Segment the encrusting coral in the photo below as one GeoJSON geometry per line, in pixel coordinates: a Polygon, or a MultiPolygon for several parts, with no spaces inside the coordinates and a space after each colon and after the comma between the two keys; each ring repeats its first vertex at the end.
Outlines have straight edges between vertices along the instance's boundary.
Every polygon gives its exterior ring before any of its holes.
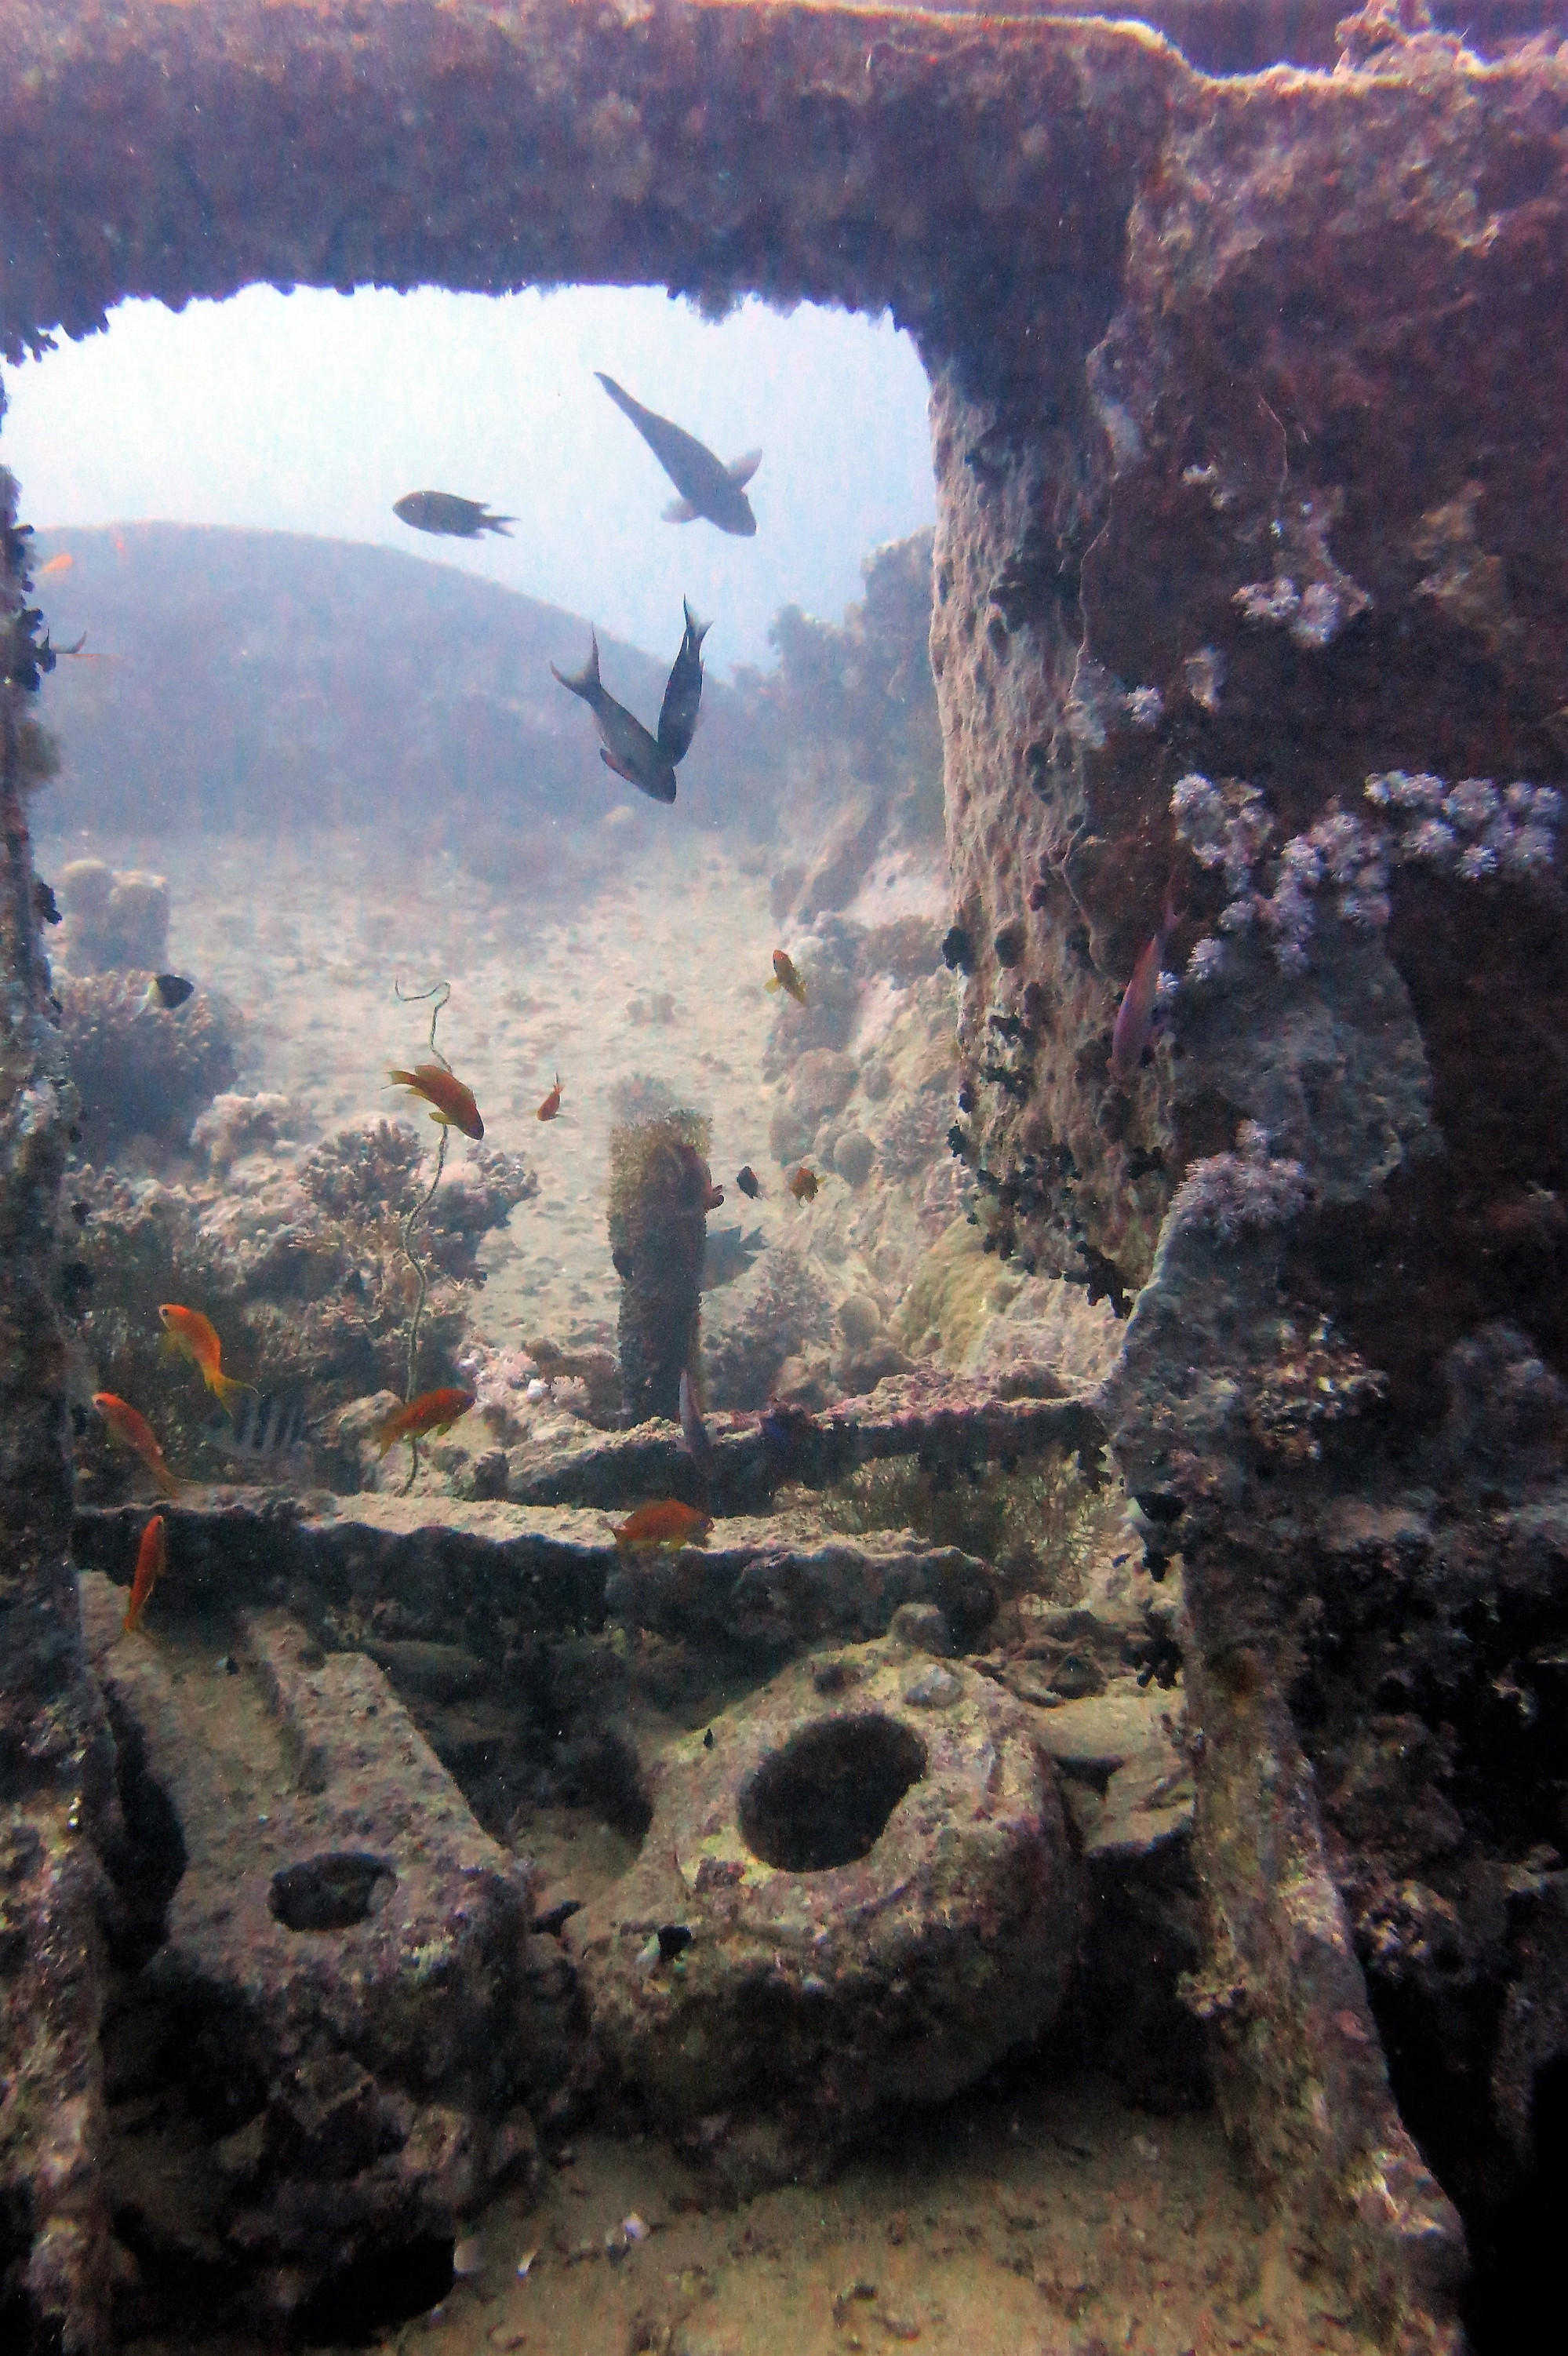
{"type": "MultiPolygon", "coordinates": [[[[341,1130],[289,1162],[258,1159],[212,1181],[193,1177],[178,1185],[87,1170],[71,1182],[84,1213],[76,1250],[90,1285],[79,1329],[91,1383],[135,1401],[152,1417],[177,1472],[216,1478],[229,1470],[208,1396],[161,1355],[158,1303],[172,1300],[200,1306],[220,1331],[228,1368],[262,1391],[304,1395],[315,1423],[351,1398],[404,1386],[409,1326],[418,1288],[401,1244],[402,1223],[419,1194],[421,1142],[409,1124],[385,1121],[341,1130]]],[[[465,1336],[468,1289],[483,1279],[476,1257],[481,1236],[505,1225],[514,1206],[538,1190],[534,1172],[517,1157],[478,1145],[433,1196],[426,1237],[431,1269],[423,1362],[448,1370],[465,1336]]],[[[107,1468],[89,1429],[82,1458],[97,1475],[107,1468]]]]}
{"type": "Polygon", "coordinates": [[[60,1041],[69,1075],[80,1093],[85,1153],[96,1162],[136,1135],[153,1138],[165,1146],[183,1146],[198,1114],[238,1076],[237,1049],[229,1010],[200,991],[174,1011],[145,1003],[149,975],[144,971],[60,978],[60,1041]]]}
{"type": "Polygon", "coordinates": [[[618,1125],[611,1132],[609,1233],[613,1263],[622,1281],[619,1332],[624,1410],[634,1424],[653,1416],[677,1417],[680,1375],[696,1358],[707,1214],[716,1196],[707,1159],[710,1130],[705,1118],[678,1108],[655,1119],[618,1125]]]}

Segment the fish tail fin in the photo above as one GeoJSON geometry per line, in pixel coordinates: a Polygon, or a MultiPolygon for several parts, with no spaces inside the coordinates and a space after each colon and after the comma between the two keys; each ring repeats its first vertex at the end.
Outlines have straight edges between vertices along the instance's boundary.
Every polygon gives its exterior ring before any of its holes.
{"type": "Polygon", "coordinates": [[[626,414],[634,418],[638,405],[633,400],[614,380],[603,372],[595,370],[595,377],[609,398],[626,414]]]}
{"type": "Polygon", "coordinates": [[[746,453],[729,463],[725,470],[732,483],[738,487],[742,487],[752,478],[761,463],[763,452],[759,448],[746,453]]]}
{"type": "Polygon", "coordinates": [[[255,1386],[224,1374],[217,1370],[210,1378],[210,1387],[232,1418],[233,1411],[232,1401],[255,1389],[255,1386]]]}
{"type": "Polygon", "coordinates": [[[662,519],[667,522],[677,524],[689,523],[697,519],[699,510],[691,501],[682,498],[673,502],[662,511],[662,519]]]}
{"type": "Polygon", "coordinates": [[[489,530],[496,535],[509,538],[513,536],[508,527],[519,519],[512,516],[486,516],[483,521],[481,529],[489,530]]]}
{"type": "Polygon", "coordinates": [[[600,659],[595,629],[591,634],[591,650],[588,661],[581,671],[574,675],[563,674],[552,661],[550,667],[553,675],[560,683],[586,701],[592,701],[601,688],[600,659]]]}
{"type": "Polygon", "coordinates": [[[694,614],[688,600],[683,598],[683,610],[687,630],[692,638],[697,650],[700,651],[702,642],[712,626],[711,621],[700,622],[694,614]]]}
{"type": "Polygon", "coordinates": [[[388,1067],[388,1085],[412,1087],[416,1086],[415,1075],[411,1072],[395,1067],[388,1067]]]}

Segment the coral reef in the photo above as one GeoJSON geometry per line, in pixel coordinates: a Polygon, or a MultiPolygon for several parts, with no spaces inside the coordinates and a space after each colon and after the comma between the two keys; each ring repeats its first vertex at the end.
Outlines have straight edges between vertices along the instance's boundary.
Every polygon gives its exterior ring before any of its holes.
{"type": "Polygon", "coordinates": [[[199,991],[174,1012],[144,1003],[149,974],[106,972],[81,979],[63,977],[59,984],[61,1046],[69,1076],[80,1095],[84,1155],[99,1163],[136,1138],[149,1139],[165,1147],[185,1145],[195,1119],[238,1076],[237,1048],[231,1012],[199,991]]]}
{"type": "MultiPolygon", "coordinates": [[[[404,1384],[409,1328],[418,1288],[402,1245],[402,1220],[423,1190],[424,1143],[410,1124],[383,1121],[339,1131],[291,1160],[275,1151],[222,1162],[230,1138],[256,1144],[261,1131],[293,1124],[256,1099],[229,1099],[229,1114],[213,1107],[206,1141],[218,1157],[211,1181],[191,1174],[180,1184],[87,1171],[76,1182],[83,1215],[75,1248],[84,1275],[79,1340],[94,1378],[80,1389],[108,1388],[142,1404],[182,1476],[233,1477],[226,1422],[188,1371],[173,1368],[162,1353],[157,1304],[171,1300],[201,1306],[224,1335],[226,1365],[264,1396],[301,1398],[315,1431],[348,1398],[404,1384]]],[[[523,1160],[479,1143],[447,1173],[432,1204],[423,1240],[431,1269],[422,1365],[449,1370],[465,1335],[468,1290],[480,1277],[479,1246],[538,1185],[523,1160]]],[[[96,1493],[116,1494],[134,1472],[133,1460],[108,1452],[91,1427],[80,1452],[96,1493]]],[[[357,1448],[334,1477],[356,1477],[357,1448]]]]}
{"type": "Polygon", "coordinates": [[[706,1218],[715,1191],[708,1164],[709,1124],[695,1113],[675,1110],[647,1119],[619,1124],[612,1131],[608,1225],[612,1256],[622,1284],[619,1333],[624,1412],[633,1424],[653,1416],[677,1417],[680,1372],[696,1362],[706,1218]]]}

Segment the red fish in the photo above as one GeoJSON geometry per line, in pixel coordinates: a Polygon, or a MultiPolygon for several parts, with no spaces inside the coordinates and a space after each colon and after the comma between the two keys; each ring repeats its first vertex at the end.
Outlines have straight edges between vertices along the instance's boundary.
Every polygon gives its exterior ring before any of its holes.
{"type": "Polygon", "coordinates": [[[389,1073],[389,1080],[426,1101],[432,1108],[431,1119],[440,1126],[455,1127],[471,1139],[482,1140],[485,1130],[473,1092],[452,1073],[438,1064],[421,1064],[411,1071],[392,1067],[389,1073]]]}
{"type": "Polygon", "coordinates": [[[431,1432],[444,1431],[475,1404],[474,1395],[458,1387],[443,1387],[422,1394],[392,1413],[376,1430],[381,1457],[398,1441],[416,1440],[431,1432]]]}
{"type": "Polygon", "coordinates": [[[66,552],[61,552],[49,559],[40,567],[37,577],[40,579],[71,569],[74,563],[74,555],[66,552]]]}
{"type": "Polygon", "coordinates": [[[635,1509],[621,1526],[612,1526],[617,1547],[699,1543],[712,1526],[712,1517],[675,1499],[654,1501],[635,1509]]]}
{"type": "Polygon", "coordinates": [[[227,1408],[232,1397],[252,1387],[221,1372],[221,1340],[205,1314],[176,1304],[161,1304],[158,1312],[165,1330],[168,1344],[187,1355],[199,1370],[207,1386],[227,1408]]]}
{"type": "Polygon", "coordinates": [[[787,1190],[797,1203],[808,1203],[815,1199],[821,1183],[817,1176],[808,1166],[801,1164],[787,1182],[787,1190]]]}
{"type": "Polygon", "coordinates": [[[123,1626],[126,1633],[140,1633],[143,1612],[155,1586],[166,1567],[166,1543],[165,1517],[157,1514],[149,1520],[142,1535],[128,1607],[124,1616],[123,1626]]]}
{"type": "Polygon", "coordinates": [[[138,1454],[165,1494],[174,1496],[178,1494],[178,1483],[167,1466],[162,1451],[144,1418],[123,1399],[112,1394],[105,1392],[93,1395],[92,1402],[116,1440],[138,1454]]]}
{"type": "Polygon", "coordinates": [[[1136,1076],[1151,1032],[1157,998],[1158,980],[1167,943],[1178,921],[1171,892],[1168,890],[1160,927],[1141,951],[1121,1001],[1114,1027],[1110,1067],[1114,1077],[1125,1084],[1136,1076]]]}
{"type": "Polygon", "coordinates": [[[561,1108],[562,1083],[557,1072],[553,1087],[538,1108],[536,1117],[541,1122],[547,1122],[558,1118],[561,1108]]]}

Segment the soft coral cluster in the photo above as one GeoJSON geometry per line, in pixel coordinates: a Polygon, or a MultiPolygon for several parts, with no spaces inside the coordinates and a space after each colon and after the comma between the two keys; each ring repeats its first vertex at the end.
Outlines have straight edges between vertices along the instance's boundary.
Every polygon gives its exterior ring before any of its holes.
{"type": "Polygon", "coordinates": [[[1343,809],[1336,798],[1307,830],[1286,841],[1277,855],[1271,890],[1259,889],[1254,874],[1275,825],[1262,794],[1252,785],[1231,778],[1219,785],[1196,771],[1180,778],[1170,798],[1177,835],[1207,870],[1222,869],[1231,896],[1217,919],[1216,934],[1201,937],[1189,954],[1186,979],[1198,985],[1215,980],[1226,969],[1226,937],[1253,930],[1270,937],[1279,969],[1291,975],[1305,971],[1321,904],[1328,903],[1341,923],[1376,930],[1390,921],[1390,873],[1401,864],[1427,863],[1470,882],[1496,875],[1524,877],[1551,868],[1563,802],[1558,789],[1518,781],[1499,790],[1490,779],[1467,778],[1449,787],[1440,776],[1395,771],[1368,776],[1364,794],[1375,809],[1401,814],[1403,827],[1343,809]]]}

